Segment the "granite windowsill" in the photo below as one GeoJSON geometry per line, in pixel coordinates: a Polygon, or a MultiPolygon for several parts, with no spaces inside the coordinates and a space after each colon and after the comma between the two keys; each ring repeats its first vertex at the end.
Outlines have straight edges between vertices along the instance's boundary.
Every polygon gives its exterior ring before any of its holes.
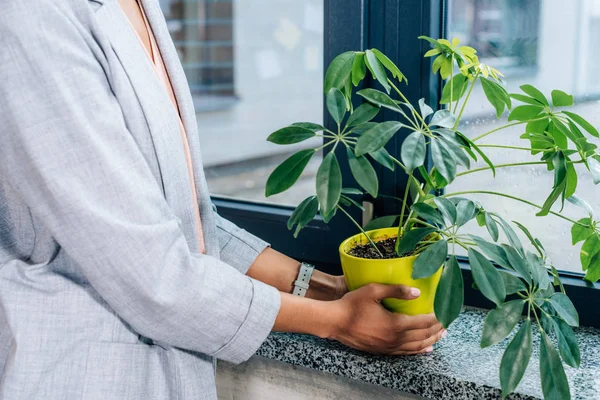
{"type": "MultiPolygon", "coordinates": [[[[452,325],[446,338],[439,342],[432,354],[406,357],[386,357],[374,356],[351,349],[336,342],[305,335],[272,333],[256,354],[268,358],[384,387],[433,399],[491,399],[500,398],[498,371],[502,354],[510,338],[495,346],[481,350],[479,344],[481,328],[486,312],[468,307],[452,325]]],[[[600,329],[578,328],[576,332],[581,350],[582,361],[579,369],[566,367],[573,399],[600,399],[600,329]]],[[[522,381],[510,399],[542,399],[537,359],[539,350],[539,341],[534,339],[534,354],[522,381]]]]}

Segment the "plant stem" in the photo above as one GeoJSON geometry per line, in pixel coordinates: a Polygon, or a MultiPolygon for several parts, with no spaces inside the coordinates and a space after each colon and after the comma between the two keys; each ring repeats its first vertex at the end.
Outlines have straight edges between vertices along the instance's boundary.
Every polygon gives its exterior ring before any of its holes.
{"type": "Polygon", "coordinates": [[[471,94],[474,88],[478,78],[480,74],[479,70],[475,76],[473,82],[470,87],[462,106],[458,116],[456,119],[455,124],[452,130],[456,130],[460,122],[460,120],[463,114],[471,94]]]}
{"type": "Polygon", "coordinates": [[[482,145],[478,145],[478,147],[483,148],[491,148],[512,149],[517,150],[532,151],[545,151],[549,149],[537,149],[525,147],[509,146],[504,145],[484,144],[480,144],[482,145]]]}
{"type": "Polygon", "coordinates": [[[419,223],[425,226],[438,230],[439,228],[433,225],[421,220],[411,218],[410,221],[413,223],[419,223]]]}
{"type": "MultiPolygon", "coordinates": [[[[527,162],[517,163],[501,164],[493,166],[496,168],[501,168],[518,166],[537,165],[547,165],[547,163],[542,161],[537,162],[527,162]]],[[[457,177],[467,175],[473,173],[488,170],[492,168],[489,166],[473,169],[461,172],[456,175],[457,177]]],[[[567,163],[574,164],[584,163],[581,159],[580,161],[567,161],[567,163]]]]}
{"type": "MultiPolygon", "coordinates": [[[[388,77],[388,82],[392,87],[398,94],[402,99],[404,102],[410,104],[409,100],[408,100],[402,92],[396,87],[392,81],[388,77]]],[[[427,124],[420,114],[413,109],[413,115],[415,115],[420,121],[423,125],[423,127],[426,131],[430,132],[429,128],[427,124]]]]}
{"type": "Polygon", "coordinates": [[[477,141],[495,132],[511,127],[523,124],[527,123],[526,122],[518,121],[520,122],[516,122],[500,126],[482,134],[472,139],[473,142],[477,141]]]}
{"type": "Polygon", "coordinates": [[[382,258],[384,258],[384,256],[373,241],[366,233],[359,223],[345,210],[341,207],[342,206],[337,205],[337,208],[343,212],[358,228],[361,232],[367,239],[371,245],[377,252],[380,256],[382,258]]]}
{"type": "MultiPolygon", "coordinates": [[[[449,197],[462,195],[467,194],[485,194],[508,198],[517,201],[524,203],[537,208],[542,209],[543,207],[541,206],[521,198],[498,192],[481,190],[471,190],[469,191],[463,191],[448,193],[441,196],[442,197],[449,197]]],[[[586,225],[578,222],[553,211],[549,211],[549,213],[556,216],[575,224],[588,227],[586,225]]]]}
{"type": "MultiPolygon", "coordinates": [[[[407,200],[410,189],[410,182],[406,187],[402,204],[400,218],[400,224],[401,226],[404,222],[404,216],[406,205],[407,200]]],[[[409,177],[408,181],[412,180],[412,173],[409,173],[409,177]]]]}

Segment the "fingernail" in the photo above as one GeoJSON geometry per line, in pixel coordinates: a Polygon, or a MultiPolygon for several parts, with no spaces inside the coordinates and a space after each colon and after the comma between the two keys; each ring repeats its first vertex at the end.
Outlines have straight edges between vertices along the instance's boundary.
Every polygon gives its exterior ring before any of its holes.
{"type": "Polygon", "coordinates": [[[410,290],[410,294],[415,297],[416,297],[420,296],[421,292],[418,288],[411,288],[410,290]]]}
{"type": "Polygon", "coordinates": [[[447,330],[444,330],[441,335],[441,338],[445,338],[446,337],[448,333],[447,330]]]}
{"type": "Polygon", "coordinates": [[[425,352],[429,353],[433,351],[433,346],[431,346],[425,349],[425,352]]]}

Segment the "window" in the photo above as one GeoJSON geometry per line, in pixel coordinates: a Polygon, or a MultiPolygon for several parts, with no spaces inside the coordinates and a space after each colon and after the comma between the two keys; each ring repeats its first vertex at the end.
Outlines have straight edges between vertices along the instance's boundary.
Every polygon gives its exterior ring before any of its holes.
{"type": "MultiPolygon", "coordinates": [[[[314,168],[308,167],[302,178],[307,183],[276,198],[264,199],[264,185],[272,169],[297,148],[283,154],[277,152],[285,148],[267,143],[265,139],[274,130],[298,120],[323,121],[328,128],[335,126],[324,111],[322,88],[324,68],[337,55],[345,51],[377,47],[400,66],[411,83],[402,91],[414,105],[421,98],[434,105],[439,98],[441,84],[431,72],[430,61],[421,57],[431,46],[417,39],[419,35],[457,37],[479,49],[481,58],[505,72],[509,92],[515,92],[522,83],[531,82],[547,92],[557,88],[574,94],[581,114],[597,126],[599,122],[600,79],[593,68],[600,63],[600,53],[592,40],[600,34],[600,2],[592,0],[561,1],[557,0],[307,0],[303,1],[281,0],[159,0],[181,57],[195,100],[205,166],[210,189],[220,214],[271,243],[274,248],[298,259],[314,263],[323,271],[340,273],[337,245],[357,229],[343,217],[335,217],[327,226],[317,218],[295,240],[285,226],[294,206],[314,190],[314,168]]],[[[568,243],[568,226],[550,217],[536,218],[534,208],[515,216],[513,203],[483,196],[480,202],[529,226],[547,246],[556,264],[567,270],[579,272],[578,249],[557,243],[568,243]]],[[[469,179],[455,181],[450,190],[469,189],[469,184],[512,187],[516,193],[543,203],[545,193],[537,193],[537,188],[518,184],[519,176],[533,177],[547,188],[552,177],[546,170],[529,166],[521,169],[499,170],[496,181],[487,173],[472,174],[469,179]]],[[[579,311],[582,325],[600,325],[600,320],[586,305],[597,301],[600,284],[591,285],[564,273],[567,290],[579,311]]],[[[461,129],[468,135],[499,125],[486,101],[473,100],[461,129]]],[[[398,169],[394,172],[382,168],[377,170],[381,194],[398,197],[403,194],[407,177],[398,169]]],[[[484,307],[491,307],[476,290],[471,289],[472,278],[468,266],[463,264],[466,304],[484,307]]],[[[374,201],[374,217],[399,213],[398,201],[382,196],[374,201]]],[[[522,146],[518,130],[507,130],[496,137],[499,145],[522,146]]],[[[579,194],[600,210],[600,201],[587,181],[587,194],[582,185],[579,194]]],[[[402,131],[387,144],[388,151],[398,158],[403,137],[402,131]]],[[[503,149],[486,148],[495,162],[502,160],[503,149]]],[[[341,164],[346,186],[353,184],[347,165],[341,164]]],[[[381,111],[377,118],[390,119],[398,116],[393,112],[381,111]]],[[[523,160],[532,160],[523,153],[523,160]]]]}
{"type": "MultiPolygon", "coordinates": [[[[600,35],[600,2],[584,0],[573,1],[537,0],[448,0],[448,37],[457,37],[464,43],[478,48],[481,61],[490,64],[505,74],[508,93],[519,93],[519,86],[525,83],[533,84],[549,96],[552,89],[559,89],[575,96],[576,106],[573,111],[581,115],[596,126],[600,125],[600,81],[595,67],[600,57],[600,52],[592,39],[600,35]]],[[[523,223],[542,241],[556,267],[565,271],[580,272],[579,249],[570,245],[570,223],[552,216],[535,217],[536,209],[498,197],[483,195],[476,198],[484,205],[506,217],[523,223]]],[[[490,171],[481,172],[458,178],[448,190],[455,191],[469,190],[475,187],[492,191],[501,186],[504,191],[542,205],[552,186],[553,173],[543,165],[530,165],[516,168],[498,169],[494,180],[490,171]]],[[[493,109],[486,100],[480,87],[476,87],[460,129],[470,138],[506,123],[506,114],[501,120],[497,120],[493,109]]],[[[529,147],[529,142],[519,138],[524,131],[521,125],[498,132],[480,141],[487,145],[529,147]]],[[[600,199],[597,187],[592,184],[591,174],[582,166],[577,165],[580,183],[576,194],[590,203],[595,210],[600,209],[600,199]]],[[[539,161],[526,151],[516,157],[513,150],[508,157],[503,148],[486,148],[487,155],[496,163],[505,163],[539,161]]],[[[580,210],[566,203],[567,215],[575,220],[584,217],[580,210]]],[[[529,242],[523,237],[523,243],[529,242]]]]}
{"type": "Polygon", "coordinates": [[[267,136],[277,129],[297,121],[322,122],[323,108],[322,90],[324,42],[323,38],[324,16],[324,0],[292,1],[270,0],[237,1],[231,0],[161,0],[160,2],[182,61],[194,99],[201,140],[203,161],[211,194],[239,199],[290,205],[296,205],[301,199],[314,192],[315,162],[308,166],[302,178],[306,184],[296,185],[293,190],[265,199],[264,186],[270,172],[294,151],[315,144],[308,142],[288,147],[277,146],[266,141],[267,136]]]}

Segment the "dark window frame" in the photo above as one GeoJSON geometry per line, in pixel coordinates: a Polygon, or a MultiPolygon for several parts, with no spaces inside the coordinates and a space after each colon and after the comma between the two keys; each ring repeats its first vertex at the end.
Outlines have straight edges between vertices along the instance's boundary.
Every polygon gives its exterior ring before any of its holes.
{"type": "MultiPolygon", "coordinates": [[[[430,48],[427,44],[417,40],[417,36],[424,34],[434,37],[442,37],[446,27],[446,0],[415,0],[409,1],[387,0],[325,0],[325,67],[338,54],[344,51],[376,47],[381,50],[399,65],[411,83],[403,91],[410,101],[416,103],[421,97],[433,105],[439,98],[441,82],[430,73],[430,60],[423,60],[422,55],[430,48]]],[[[341,273],[338,252],[339,243],[348,236],[356,232],[356,228],[342,216],[337,216],[327,225],[318,217],[295,239],[285,225],[294,208],[220,198],[216,195],[213,199],[220,214],[272,244],[274,248],[296,259],[314,263],[323,271],[336,274],[341,273]]],[[[585,282],[579,274],[563,272],[561,277],[568,294],[579,311],[581,325],[600,327],[600,311],[592,305],[600,303],[600,284],[585,282]]],[[[381,193],[397,197],[403,193],[407,177],[398,168],[394,173],[377,166],[381,193]]],[[[483,297],[480,292],[472,288],[473,279],[466,257],[460,257],[461,267],[465,281],[465,305],[493,309],[493,304],[483,297]]],[[[374,201],[374,216],[390,215],[398,212],[398,205],[392,200],[379,198],[374,201]]],[[[407,132],[401,132],[386,146],[394,156],[399,156],[400,145],[407,132]]],[[[348,185],[352,183],[347,165],[342,165],[342,170],[348,185]]],[[[396,118],[395,114],[384,110],[379,118],[396,118]]],[[[324,109],[324,123],[330,128],[333,124],[324,109]]],[[[353,217],[360,219],[361,215],[354,211],[353,217]]]]}

